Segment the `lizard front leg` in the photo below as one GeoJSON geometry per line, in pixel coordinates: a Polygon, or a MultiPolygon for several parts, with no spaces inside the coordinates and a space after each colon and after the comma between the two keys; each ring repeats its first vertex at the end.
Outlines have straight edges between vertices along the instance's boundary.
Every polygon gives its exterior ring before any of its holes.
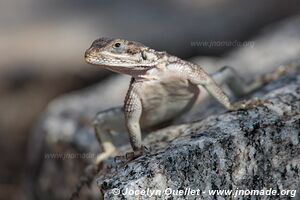
{"type": "Polygon", "coordinates": [[[228,109],[231,110],[233,109],[233,106],[229,100],[228,96],[223,92],[223,91],[211,77],[211,76],[204,71],[201,67],[193,64],[194,65],[189,65],[191,66],[183,71],[186,73],[188,80],[192,83],[196,85],[200,85],[204,87],[212,96],[228,109]]]}
{"type": "Polygon", "coordinates": [[[131,145],[135,153],[136,152],[141,152],[143,149],[141,132],[140,121],[141,116],[142,112],[142,102],[139,96],[140,83],[132,83],[128,91],[125,99],[124,106],[125,121],[126,125],[129,135],[131,145]]]}
{"type": "MultiPolygon", "coordinates": [[[[201,85],[216,99],[229,110],[245,109],[246,108],[255,106],[255,102],[251,102],[251,101],[247,102],[243,102],[231,103],[228,97],[223,91],[217,84],[214,79],[201,68],[199,66],[195,65],[191,65],[189,69],[187,70],[186,71],[188,78],[192,83],[197,85],[201,85]]],[[[259,102],[257,101],[258,104],[262,102],[259,101],[259,102]]]]}

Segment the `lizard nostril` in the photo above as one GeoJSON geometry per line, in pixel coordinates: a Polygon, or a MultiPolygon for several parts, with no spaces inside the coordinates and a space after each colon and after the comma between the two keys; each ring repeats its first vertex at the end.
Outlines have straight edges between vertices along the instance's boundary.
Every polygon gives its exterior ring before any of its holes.
{"type": "Polygon", "coordinates": [[[86,58],[87,58],[89,54],[88,50],[86,50],[84,56],[86,58]]]}
{"type": "Polygon", "coordinates": [[[93,50],[95,48],[90,48],[86,50],[85,53],[85,58],[88,58],[93,50]]]}

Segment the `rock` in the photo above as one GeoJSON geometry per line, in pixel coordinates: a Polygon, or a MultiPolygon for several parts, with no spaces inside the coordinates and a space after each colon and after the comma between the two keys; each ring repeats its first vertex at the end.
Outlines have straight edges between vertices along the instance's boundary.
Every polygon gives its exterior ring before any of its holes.
{"type": "MultiPolygon", "coordinates": [[[[151,133],[151,137],[145,138],[144,143],[152,148],[149,154],[143,156],[127,164],[121,164],[108,169],[98,180],[98,184],[104,195],[104,199],[177,199],[226,199],[230,197],[212,195],[208,194],[213,190],[266,190],[271,188],[276,190],[276,199],[278,198],[277,193],[283,190],[295,190],[289,195],[281,195],[279,199],[288,199],[294,195],[296,190],[300,188],[300,141],[300,62],[297,62],[299,68],[297,73],[283,78],[271,84],[253,95],[268,101],[264,105],[251,109],[225,113],[211,116],[203,120],[177,126],[173,126],[151,133]],[[184,191],[189,189],[200,190],[199,195],[155,195],[151,197],[147,195],[115,194],[119,192],[134,191],[139,192],[143,190],[158,191],[180,190],[184,191]]],[[[298,193],[296,199],[300,198],[298,193]]],[[[248,199],[244,195],[243,199],[248,199]]],[[[262,196],[257,198],[266,198],[262,196]]]]}

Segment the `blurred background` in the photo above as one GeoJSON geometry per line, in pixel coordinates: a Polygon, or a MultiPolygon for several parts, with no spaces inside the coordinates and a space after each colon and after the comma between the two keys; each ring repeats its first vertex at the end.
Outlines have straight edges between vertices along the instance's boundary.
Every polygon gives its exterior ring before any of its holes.
{"type": "Polygon", "coordinates": [[[164,50],[185,59],[191,58],[196,56],[221,57],[234,49],[238,45],[196,45],[200,41],[250,41],[267,26],[299,14],[300,4],[298,0],[283,1],[279,0],[249,0],[245,1],[233,0],[204,0],[142,1],[138,0],[128,1],[80,0],[26,0],[22,1],[14,0],[1,0],[0,5],[0,155],[0,199],[24,199],[24,193],[21,186],[24,176],[27,157],[28,141],[33,128],[41,117],[49,101],[62,94],[90,86],[107,78],[111,73],[85,63],[83,57],[84,52],[90,45],[92,41],[99,37],[118,37],[141,42],[155,49],[164,50]]]}

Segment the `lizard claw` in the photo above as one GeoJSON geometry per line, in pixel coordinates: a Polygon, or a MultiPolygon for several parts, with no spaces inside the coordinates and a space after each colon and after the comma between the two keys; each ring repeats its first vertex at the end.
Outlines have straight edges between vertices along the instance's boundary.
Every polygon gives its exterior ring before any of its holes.
{"type": "Polygon", "coordinates": [[[142,146],[139,150],[132,152],[126,153],[126,156],[127,160],[132,160],[137,158],[146,153],[149,153],[150,152],[148,148],[144,146],[142,146]]]}
{"type": "Polygon", "coordinates": [[[126,153],[125,156],[116,156],[115,158],[115,162],[119,163],[122,162],[128,162],[133,160],[137,158],[146,153],[149,153],[150,151],[147,147],[143,146],[139,149],[139,150],[126,153]]]}
{"type": "Polygon", "coordinates": [[[141,147],[142,154],[145,154],[150,153],[150,149],[148,147],[144,146],[141,147]]]}
{"type": "Polygon", "coordinates": [[[242,110],[249,109],[264,105],[266,103],[270,103],[270,101],[265,99],[264,100],[256,98],[253,98],[255,99],[251,99],[246,101],[241,101],[237,102],[232,105],[232,109],[230,110],[242,110]]]}

